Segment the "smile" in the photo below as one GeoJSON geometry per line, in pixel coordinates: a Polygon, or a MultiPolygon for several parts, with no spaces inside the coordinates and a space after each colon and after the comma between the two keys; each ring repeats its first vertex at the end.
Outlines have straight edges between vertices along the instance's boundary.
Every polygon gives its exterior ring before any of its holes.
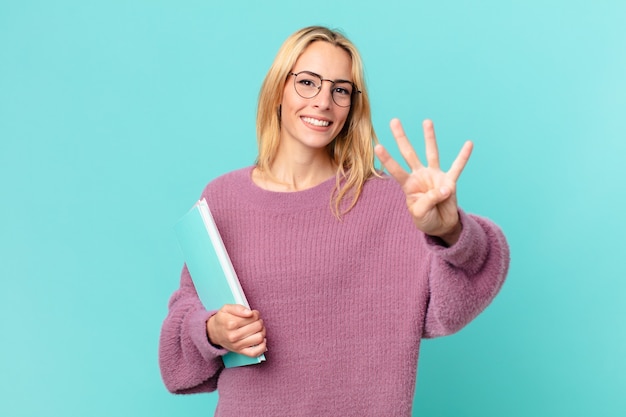
{"type": "Polygon", "coordinates": [[[316,119],[309,117],[302,117],[301,119],[306,123],[311,124],[315,126],[324,127],[328,126],[332,123],[329,121],[327,121],[316,119]]]}

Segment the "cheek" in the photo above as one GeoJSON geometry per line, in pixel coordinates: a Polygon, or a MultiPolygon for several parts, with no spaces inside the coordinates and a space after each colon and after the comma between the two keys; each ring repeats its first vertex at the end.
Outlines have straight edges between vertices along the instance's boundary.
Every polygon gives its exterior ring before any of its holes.
{"type": "Polygon", "coordinates": [[[299,97],[294,97],[289,91],[285,91],[282,98],[281,102],[282,112],[282,116],[284,117],[298,109],[301,105],[299,101],[299,97]]]}
{"type": "Polygon", "coordinates": [[[339,115],[337,120],[342,120],[340,132],[342,130],[347,130],[349,126],[349,122],[350,120],[349,115],[349,111],[343,114],[339,115]]]}
{"type": "Polygon", "coordinates": [[[288,82],[283,88],[281,102],[282,100],[283,105],[289,105],[294,106],[303,99],[296,93],[293,84],[288,82]]]}

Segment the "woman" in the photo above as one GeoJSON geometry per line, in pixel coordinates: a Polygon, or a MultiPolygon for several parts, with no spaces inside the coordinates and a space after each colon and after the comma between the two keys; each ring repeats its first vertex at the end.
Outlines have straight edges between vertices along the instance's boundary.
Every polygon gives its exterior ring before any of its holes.
{"type": "Polygon", "coordinates": [[[259,156],[255,166],[234,171],[210,182],[201,195],[207,199],[253,311],[237,305],[226,305],[218,311],[205,311],[184,266],[179,287],[170,300],[169,313],[163,324],[159,354],[163,379],[168,389],[178,394],[219,390],[217,416],[411,416],[420,339],[455,333],[479,314],[496,295],[507,273],[509,258],[508,246],[500,229],[485,218],[468,215],[457,207],[456,182],[470,156],[472,143],[466,143],[448,172],[441,171],[432,122],[424,121],[427,166],[422,165],[397,120],[391,121],[391,130],[411,171],[406,173],[377,141],[372,127],[360,56],[352,43],[340,34],[323,27],[307,27],[291,35],[282,46],[261,88],[257,121],[259,156]],[[264,352],[267,360],[261,364],[224,369],[221,358],[228,350],[255,357],[264,352]],[[392,177],[378,173],[374,167],[375,153],[392,177]]]}

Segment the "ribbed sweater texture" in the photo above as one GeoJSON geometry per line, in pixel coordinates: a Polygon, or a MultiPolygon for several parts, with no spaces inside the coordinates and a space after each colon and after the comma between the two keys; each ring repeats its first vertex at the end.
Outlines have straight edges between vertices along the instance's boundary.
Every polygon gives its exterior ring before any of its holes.
{"type": "Polygon", "coordinates": [[[332,179],[312,188],[296,192],[274,192],[261,189],[251,181],[252,166],[223,175],[209,183],[202,194],[208,202],[251,307],[260,311],[267,330],[267,361],[257,365],[224,369],[220,358],[226,351],[210,345],[206,333],[206,321],[215,311],[206,311],[200,303],[186,267],[182,270],[179,289],[171,296],[168,314],[163,323],[159,348],[160,367],[166,387],[173,393],[197,393],[218,390],[219,398],[215,415],[220,417],[335,416],[411,416],[421,338],[449,335],[461,329],[486,307],[501,288],[509,266],[509,249],[502,231],[489,220],[459,211],[463,229],[459,241],[450,248],[416,230],[406,206],[404,194],[397,183],[389,177],[368,179],[357,205],[339,220],[332,213],[330,199],[336,181],[332,179]]]}

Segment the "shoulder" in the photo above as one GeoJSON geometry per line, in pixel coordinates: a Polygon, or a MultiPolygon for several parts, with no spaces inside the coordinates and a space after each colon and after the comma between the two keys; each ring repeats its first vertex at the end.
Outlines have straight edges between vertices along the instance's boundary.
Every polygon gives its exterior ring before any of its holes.
{"type": "Polygon", "coordinates": [[[251,173],[253,169],[253,166],[249,166],[247,167],[241,168],[221,175],[215,178],[208,183],[205,189],[213,189],[234,184],[239,184],[244,183],[250,180],[251,173]]]}
{"type": "Polygon", "coordinates": [[[381,199],[389,199],[393,201],[400,201],[404,205],[405,196],[401,186],[392,177],[385,173],[381,173],[381,176],[372,176],[364,183],[362,196],[365,201],[372,199],[380,200],[381,199]]]}
{"type": "Polygon", "coordinates": [[[253,168],[251,165],[247,167],[238,169],[216,177],[207,184],[202,192],[202,198],[206,198],[209,203],[222,200],[228,197],[241,194],[250,183],[250,176],[253,168]]]}
{"type": "Polygon", "coordinates": [[[372,221],[375,218],[385,219],[385,222],[395,219],[402,224],[406,224],[412,222],[410,215],[406,207],[406,200],[405,195],[401,187],[393,178],[384,173],[379,176],[372,176],[365,182],[362,191],[356,204],[352,210],[355,214],[358,213],[368,218],[372,221]]]}

